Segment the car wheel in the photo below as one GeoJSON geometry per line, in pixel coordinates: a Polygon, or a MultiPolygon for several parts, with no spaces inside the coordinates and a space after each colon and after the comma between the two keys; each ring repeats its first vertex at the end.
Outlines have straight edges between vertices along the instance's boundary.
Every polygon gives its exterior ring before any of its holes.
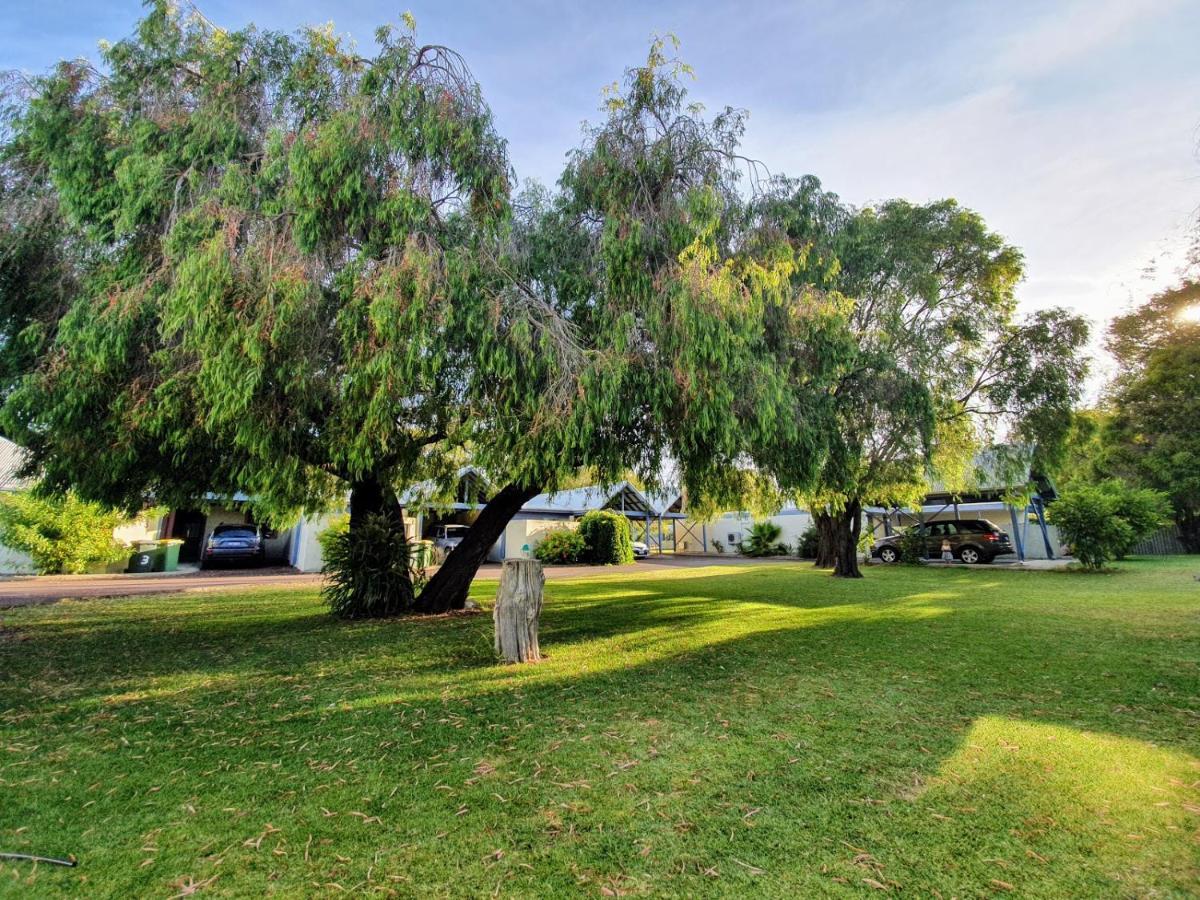
{"type": "Polygon", "coordinates": [[[979,551],[972,547],[964,547],[960,552],[960,559],[967,564],[977,564],[981,562],[981,555],[979,551]]]}
{"type": "Polygon", "coordinates": [[[897,562],[898,558],[898,553],[894,548],[886,547],[879,552],[879,558],[885,563],[891,564],[897,562]]]}

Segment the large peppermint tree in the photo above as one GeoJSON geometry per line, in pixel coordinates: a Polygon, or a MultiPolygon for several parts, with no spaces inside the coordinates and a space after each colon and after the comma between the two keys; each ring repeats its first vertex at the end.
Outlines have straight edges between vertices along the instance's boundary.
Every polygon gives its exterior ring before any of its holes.
{"type": "MultiPolygon", "coordinates": [[[[401,30],[380,29],[374,53],[366,57],[327,30],[309,29],[294,36],[251,29],[231,32],[157,2],[129,38],[106,48],[99,69],[76,61],[20,87],[6,135],[4,191],[4,322],[37,352],[35,362],[12,356],[24,373],[8,397],[3,416],[10,435],[28,447],[49,489],[75,488],[83,496],[132,510],[147,502],[189,502],[208,493],[247,492],[262,512],[281,518],[330,506],[349,491],[352,532],[373,515],[402,528],[395,488],[419,478],[459,441],[472,407],[467,392],[490,343],[503,340],[488,261],[508,219],[509,166],[477,87],[460,58],[445,48],[418,44],[409,21],[401,30]],[[21,310],[26,285],[45,267],[56,273],[36,316],[21,310]]],[[[411,587],[401,582],[393,609],[411,607],[411,587]]]]}

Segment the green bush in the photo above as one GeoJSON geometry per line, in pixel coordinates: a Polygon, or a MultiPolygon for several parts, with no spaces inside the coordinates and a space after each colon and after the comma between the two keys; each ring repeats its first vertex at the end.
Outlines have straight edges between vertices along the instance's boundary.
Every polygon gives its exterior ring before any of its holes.
{"type": "Polygon", "coordinates": [[[776,523],[765,521],[752,524],[748,530],[747,538],[741,542],[740,549],[744,555],[752,557],[765,557],[785,554],[787,549],[780,545],[779,540],[783,529],[776,523]]]}
{"type": "Polygon", "coordinates": [[[0,495],[0,542],[12,549],[28,554],[39,574],[82,573],[95,564],[114,562],[128,555],[129,549],[114,538],[113,531],[127,520],[123,514],[93,503],[86,502],[71,494],[60,497],[40,497],[28,492],[0,495]]]}
{"type": "Polygon", "coordinates": [[[1133,528],[1119,515],[1120,509],[1118,499],[1114,494],[1094,485],[1080,485],[1064,492],[1048,510],[1048,520],[1056,526],[1078,560],[1089,570],[1101,570],[1105,564],[1134,543],[1133,528]]]}
{"type": "Polygon", "coordinates": [[[1161,525],[1166,518],[1167,502],[1165,495],[1152,490],[1133,488],[1118,479],[1112,479],[1097,485],[1081,484],[1063,492],[1048,509],[1048,521],[1056,526],[1078,560],[1089,570],[1100,570],[1108,560],[1124,558],[1142,537],[1161,525]]]}
{"type": "Polygon", "coordinates": [[[819,537],[818,531],[815,525],[809,525],[802,534],[798,543],[797,550],[797,555],[804,559],[815,559],[818,551],[819,537]]]}
{"type": "Polygon", "coordinates": [[[325,582],[321,595],[335,616],[346,619],[379,618],[410,612],[414,605],[413,556],[402,528],[385,516],[375,515],[366,518],[360,527],[350,531],[348,517],[337,520],[317,538],[323,550],[325,582]]]}
{"type": "Polygon", "coordinates": [[[590,562],[604,565],[609,564],[620,565],[634,562],[631,533],[628,518],[621,513],[610,510],[594,510],[584,514],[579,523],[579,532],[582,536],[587,548],[586,559],[590,562]]]}
{"type": "Polygon", "coordinates": [[[559,528],[548,532],[534,550],[535,557],[544,564],[569,564],[578,563],[586,557],[587,547],[586,540],[577,528],[559,528]]]}
{"type": "Polygon", "coordinates": [[[1129,525],[1131,533],[1127,543],[1116,548],[1114,555],[1117,560],[1124,559],[1141,539],[1158,529],[1169,520],[1170,510],[1169,500],[1166,494],[1146,488],[1135,488],[1118,479],[1112,479],[1100,484],[1102,490],[1114,497],[1120,510],[1119,516],[1129,525]]]}
{"type": "Polygon", "coordinates": [[[906,564],[915,565],[923,563],[927,557],[926,539],[917,528],[911,528],[901,534],[897,546],[900,561],[906,564]]]}

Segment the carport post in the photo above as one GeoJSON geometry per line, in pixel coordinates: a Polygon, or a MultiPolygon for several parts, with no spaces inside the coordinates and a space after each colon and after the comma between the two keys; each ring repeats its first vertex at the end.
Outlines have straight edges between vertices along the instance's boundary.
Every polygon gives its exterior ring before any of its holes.
{"type": "Polygon", "coordinates": [[[658,518],[658,539],[659,555],[663,555],[663,542],[664,538],[663,531],[663,523],[661,514],[658,518]]]}
{"type": "Polygon", "coordinates": [[[1039,526],[1041,531],[1048,559],[1056,559],[1051,541],[1049,537],[1047,525],[1045,519],[1045,509],[1044,502],[1039,494],[1033,498],[1033,502],[1038,518],[1039,526]]]}
{"type": "Polygon", "coordinates": [[[1020,533],[1016,511],[1015,507],[1010,504],[1008,507],[1012,524],[1013,534],[1013,538],[1016,543],[1019,561],[1023,563],[1025,560],[1025,554],[1023,541],[1020,533]]]}

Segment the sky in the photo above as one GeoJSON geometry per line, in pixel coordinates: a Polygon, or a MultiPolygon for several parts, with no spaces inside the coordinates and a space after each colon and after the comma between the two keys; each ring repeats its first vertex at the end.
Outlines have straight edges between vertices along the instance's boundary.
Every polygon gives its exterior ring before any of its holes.
{"type": "MultiPolygon", "coordinates": [[[[397,7],[382,2],[293,0],[203,0],[199,8],[224,28],[253,23],[283,30],[329,22],[368,49],[376,26],[413,12],[421,41],[448,45],[465,56],[495,114],[519,177],[554,182],[568,150],[580,144],[582,122],[599,119],[600,90],[642,59],[654,34],[676,34],[682,58],[696,69],[691,94],[713,112],[728,105],[750,110],[744,150],[774,173],[814,174],[851,204],[901,197],[920,202],[950,196],[974,210],[1026,255],[1027,276],[1017,293],[1025,310],[1064,304],[1086,314],[1097,326],[1175,280],[1200,204],[1200,0],[940,0],[806,0],[802,2],[596,3],[399,0],[397,7]]],[[[96,57],[97,42],[127,35],[142,9],[135,0],[5,0],[6,27],[0,34],[0,67],[39,72],[61,58],[96,57]]]]}

